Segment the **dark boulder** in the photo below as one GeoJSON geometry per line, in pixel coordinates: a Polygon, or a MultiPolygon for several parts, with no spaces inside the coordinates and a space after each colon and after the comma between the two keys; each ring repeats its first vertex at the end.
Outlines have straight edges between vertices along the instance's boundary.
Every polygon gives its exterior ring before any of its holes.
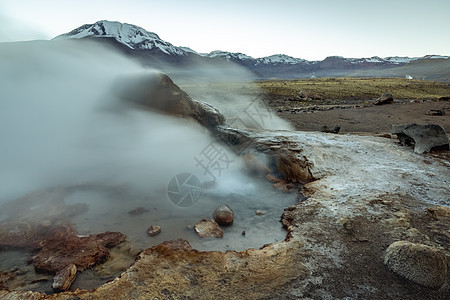
{"type": "Polygon", "coordinates": [[[415,124],[407,124],[405,125],[392,125],[392,134],[396,134],[399,140],[401,145],[414,145],[414,152],[421,153],[428,152],[432,150],[449,150],[449,140],[446,133],[442,127],[438,125],[434,124],[423,125],[415,124]]]}
{"type": "Polygon", "coordinates": [[[392,95],[393,94],[385,93],[381,95],[374,104],[376,105],[380,105],[391,104],[394,102],[394,99],[392,95]]]}
{"type": "Polygon", "coordinates": [[[425,113],[428,115],[437,116],[441,116],[445,115],[445,111],[443,110],[429,110],[425,113]]]}
{"type": "Polygon", "coordinates": [[[330,133],[338,134],[341,128],[339,125],[337,125],[332,129],[325,125],[323,127],[322,125],[321,132],[330,133]]]}

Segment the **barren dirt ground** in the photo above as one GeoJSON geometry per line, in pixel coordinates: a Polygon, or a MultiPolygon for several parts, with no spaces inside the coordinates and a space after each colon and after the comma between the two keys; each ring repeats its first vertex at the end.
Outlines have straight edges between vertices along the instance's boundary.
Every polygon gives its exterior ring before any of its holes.
{"type": "Polygon", "coordinates": [[[302,111],[293,112],[291,108],[277,113],[282,118],[288,121],[294,126],[295,130],[306,131],[320,131],[323,125],[332,128],[337,125],[341,126],[341,133],[358,133],[377,134],[390,133],[392,124],[407,124],[411,123],[424,124],[436,124],[441,125],[448,134],[450,133],[450,101],[435,101],[417,102],[404,101],[380,106],[369,106],[365,107],[319,111],[306,112],[302,111]],[[433,116],[425,114],[430,110],[444,110],[446,114],[442,116],[433,116]]]}

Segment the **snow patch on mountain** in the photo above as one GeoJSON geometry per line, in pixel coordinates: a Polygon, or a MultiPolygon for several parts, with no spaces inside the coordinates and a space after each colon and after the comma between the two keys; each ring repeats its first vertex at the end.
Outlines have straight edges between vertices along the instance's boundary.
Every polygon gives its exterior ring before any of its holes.
{"type": "Polygon", "coordinates": [[[427,55],[421,58],[424,59],[448,59],[450,58],[449,56],[433,55],[427,55]]]}
{"type": "Polygon", "coordinates": [[[242,53],[234,53],[220,50],[216,50],[204,55],[203,56],[211,58],[219,58],[217,57],[223,58],[229,60],[254,60],[254,58],[250,56],[246,55],[242,53]]]}
{"type": "Polygon", "coordinates": [[[269,64],[295,64],[308,62],[306,60],[292,57],[287,55],[281,54],[275,54],[277,55],[273,55],[266,57],[260,58],[258,59],[258,63],[269,64]]]}
{"type": "Polygon", "coordinates": [[[55,39],[79,39],[87,37],[110,37],[115,39],[119,42],[131,49],[158,49],[167,54],[185,55],[196,52],[188,48],[172,46],[172,44],[160,39],[158,35],[152,32],[149,32],[142,28],[131,24],[102,20],[104,21],[99,21],[93,24],[86,24],[68,33],[57,36],[55,39]]]}

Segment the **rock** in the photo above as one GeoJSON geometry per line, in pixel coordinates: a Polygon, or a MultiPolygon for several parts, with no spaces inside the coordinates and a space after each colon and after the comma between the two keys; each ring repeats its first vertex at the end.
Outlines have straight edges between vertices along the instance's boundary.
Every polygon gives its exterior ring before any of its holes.
{"type": "Polygon", "coordinates": [[[428,152],[432,150],[449,150],[449,140],[444,130],[441,126],[434,124],[423,125],[415,124],[406,124],[404,125],[392,125],[392,134],[396,134],[399,140],[401,145],[414,145],[414,152],[422,154],[420,153],[428,152]]]}
{"type": "Polygon", "coordinates": [[[114,92],[120,99],[137,104],[174,116],[190,117],[194,119],[203,126],[211,130],[215,130],[216,126],[225,124],[225,118],[216,108],[206,103],[194,100],[185,92],[174,83],[167,75],[157,72],[147,72],[120,78],[114,83],[114,92]]]}
{"type": "Polygon", "coordinates": [[[438,100],[441,101],[446,101],[450,100],[450,96],[442,96],[444,97],[439,97],[438,100]]]}
{"type": "Polygon", "coordinates": [[[394,101],[392,94],[386,93],[385,93],[381,95],[374,104],[375,105],[379,105],[392,104],[394,101]]]}
{"type": "Polygon", "coordinates": [[[161,227],[156,225],[152,225],[146,230],[148,231],[146,231],[149,236],[154,236],[159,234],[160,232],[161,234],[161,227]]]}
{"type": "Polygon", "coordinates": [[[332,129],[330,129],[326,126],[322,126],[321,131],[321,132],[330,133],[338,134],[341,128],[338,124],[337,126],[336,126],[332,129]]]}
{"type": "Polygon", "coordinates": [[[219,225],[214,221],[212,220],[203,219],[198,223],[194,225],[194,229],[197,234],[198,234],[200,238],[211,238],[209,237],[219,238],[223,237],[223,232],[219,225]]]}
{"type": "Polygon", "coordinates": [[[246,235],[246,231],[244,229],[241,233],[242,236],[245,236],[246,235]]]}
{"type": "Polygon", "coordinates": [[[422,286],[433,288],[439,288],[444,282],[447,276],[447,260],[445,255],[439,250],[435,248],[420,244],[417,244],[406,241],[398,241],[391,244],[385,252],[384,263],[390,270],[422,286]]]}
{"type": "Polygon", "coordinates": [[[298,93],[298,97],[301,99],[308,99],[308,93],[304,92],[305,91],[301,91],[298,93]]]}
{"type": "Polygon", "coordinates": [[[8,281],[12,280],[15,277],[13,273],[11,272],[6,272],[0,271],[0,290],[8,290],[8,284],[7,286],[8,281]]]}
{"type": "Polygon", "coordinates": [[[213,217],[215,221],[216,222],[220,225],[225,226],[230,225],[233,223],[234,219],[234,213],[232,209],[227,205],[222,205],[218,207],[217,207],[213,214],[213,217]]]}
{"type": "Polygon", "coordinates": [[[103,262],[109,257],[110,253],[109,249],[125,241],[126,236],[118,232],[108,232],[84,236],[79,236],[76,231],[75,225],[67,225],[50,228],[41,235],[36,232],[36,242],[38,242],[39,252],[30,259],[30,262],[33,263],[36,270],[41,272],[53,274],[59,272],[69,265],[74,264],[80,272],[103,262]]]}
{"type": "Polygon", "coordinates": [[[264,214],[262,211],[258,210],[256,210],[255,213],[257,216],[265,215],[264,214]]]}
{"type": "Polygon", "coordinates": [[[129,211],[128,214],[131,214],[129,215],[135,216],[143,214],[144,212],[148,212],[148,210],[147,210],[142,207],[138,207],[134,209],[129,211]]]}
{"type": "Polygon", "coordinates": [[[271,172],[273,173],[268,173],[266,176],[266,180],[270,182],[275,183],[285,182],[281,173],[277,173],[271,172]]]}
{"type": "Polygon", "coordinates": [[[437,116],[441,116],[445,115],[445,111],[443,110],[429,110],[425,113],[428,115],[437,116]]]}
{"type": "Polygon", "coordinates": [[[54,290],[64,291],[68,290],[75,279],[77,271],[77,267],[73,264],[70,264],[62,270],[55,275],[52,286],[54,290]]]}
{"type": "Polygon", "coordinates": [[[267,165],[267,160],[268,160],[266,156],[261,154],[258,155],[254,154],[246,154],[241,157],[241,158],[245,165],[247,175],[260,176],[265,176],[272,171],[270,169],[267,165]]]}
{"type": "Polygon", "coordinates": [[[297,155],[292,152],[285,149],[282,149],[275,155],[277,170],[282,173],[287,183],[288,182],[309,182],[314,180],[314,178],[311,174],[308,161],[300,159],[297,155]]]}
{"type": "Polygon", "coordinates": [[[435,206],[433,207],[426,208],[428,213],[432,218],[432,219],[439,220],[445,220],[450,222],[450,207],[442,206],[435,206]]]}
{"type": "Polygon", "coordinates": [[[216,135],[231,149],[238,155],[244,155],[252,151],[255,145],[254,142],[255,142],[254,138],[250,137],[250,133],[246,131],[238,129],[231,128],[226,126],[219,126],[217,129],[216,135]]]}

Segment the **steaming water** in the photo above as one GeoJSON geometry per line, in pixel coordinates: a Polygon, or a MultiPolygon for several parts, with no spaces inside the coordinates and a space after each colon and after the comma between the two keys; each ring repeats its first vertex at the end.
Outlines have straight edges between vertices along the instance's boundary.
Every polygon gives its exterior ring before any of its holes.
{"type": "MultiPolygon", "coordinates": [[[[116,249],[110,262],[79,274],[73,288],[92,288],[118,275],[131,264],[138,250],[150,247],[167,240],[185,238],[198,250],[241,250],[260,247],[264,244],[284,240],[286,233],[279,222],[283,209],[295,202],[296,195],[282,193],[273,189],[268,182],[247,177],[242,171],[243,165],[228,149],[220,148],[232,163],[217,177],[216,185],[204,190],[198,202],[191,207],[183,208],[176,206],[168,199],[167,186],[173,176],[185,172],[193,173],[203,183],[212,180],[196,163],[195,158],[214,141],[207,130],[194,122],[141,110],[122,102],[109,92],[112,84],[121,75],[147,71],[118,54],[94,44],[72,41],[38,42],[0,44],[0,185],[0,203],[21,197],[29,192],[56,186],[62,188],[80,186],[64,197],[66,204],[87,203],[89,210],[69,220],[75,224],[80,235],[110,231],[118,231],[127,235],[127,244],[116,249]],[[220,239],[200,239],[191,227],[203,218],[209,219],[215,207],[226,203],[236,212],[233,226],[224,228],[224,237],[220,239]],[[145,231],[151,225],[162,226],[162,233],[151,238],[145,231]],[[141,206],[147,211],[134,217],[127,212],[141,206]],[[255,210],[263,211],[265,215],[257,216],[255,210]]],[[[14,272],[17,278],[10,284],[17,288],[49,292],[52,278],[34,272],[32,266],[27,264],[26,258],[32,254],[14,251],[0,251],[0,270],[14,272]]],[[[253,97],[227,95],[225,101],[209,96],[200,99],[219,104],[228,115],[228,107],[247,107],[253,97]]],[[[4,222],[12,213],[4,210],[0,214],[0,222],[4,222]]],[[[221,80],[220,70],[210,71],[216,82],[221,80]]],[[[241,70],[228,70],[226,74],[246,74],[241,70]]],[[[37,200],[28,207],[38,207],[42,213],[41,203],[37,200]]],[[[273,129],[281,129],[272,121],[273,129]]]]}
{"type": "Polygon", "coordinates": [[[258,180],[252,183],[254,189],[245,195],[232,193],[232,187],[229,195],[218,195],[205,190],[197,203],[191,207],[185,208],[175,206],[164,193],[154,193],[150,195],[144,195],[134,194],[130,191],[109,191],[105,190],[77,191],[65,198],[65,202],[69,204],[82,203],[89,203],[89,211],[71,219],[76,224],[79,234],[89,234],[107,231],[119,231],[127,235],[129,242],[136,248],[145,249],[164,241],[182,238],[188,240],[195,249],[224,251],[229,250],[244,250],[250,248],[260,248],[263,244],[284,240],[286,233],[279,221],[284,208],[295,203],[297,197],[293,194],[284,194],[274,189],[268,182],[258,180]],[[223,227],[225,237],[218,239],[200,239],[195,233],[192,226],[203,218],[211,219],[213,212],[217,206],[223,204],[229,205],[235,211],[235,220],[233,226],[223,227]],[[146,234],[146,229],[151,225],[158,225],[162,227],[161,234],[151,237],[146,234]],[[131,215],[127,212],[141,206],[145,211],[140,215],[131,215]],[[260,216],[255,214],[256,209],[265,213],[260,216]],[[243,231],[247,232],[245,236],[241,235],[243,231]]]}

